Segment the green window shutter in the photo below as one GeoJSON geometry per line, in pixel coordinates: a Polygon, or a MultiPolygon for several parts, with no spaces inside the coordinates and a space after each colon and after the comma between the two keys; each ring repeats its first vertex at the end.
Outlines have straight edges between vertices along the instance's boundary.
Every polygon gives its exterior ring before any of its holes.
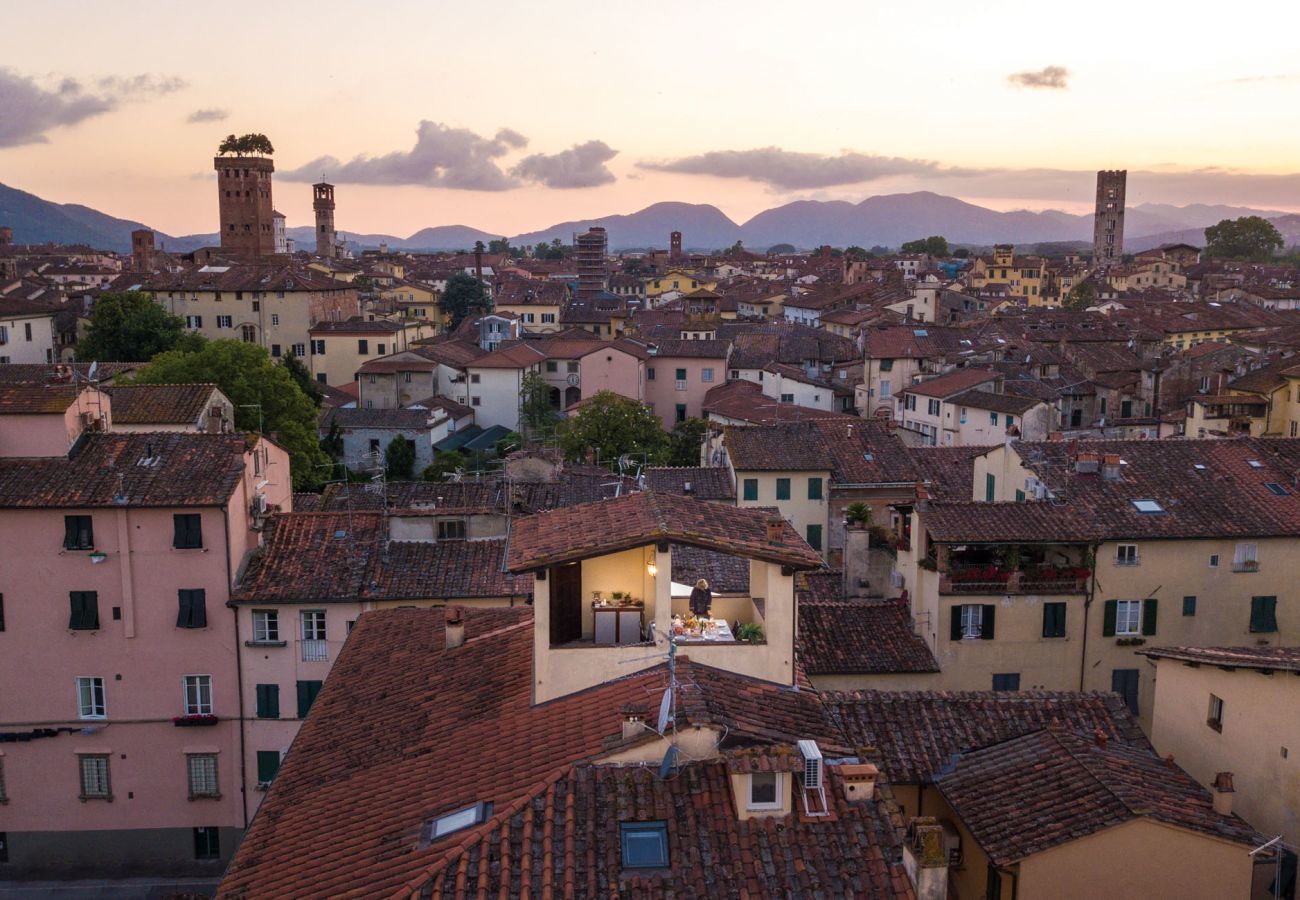
{"type": "Polygon", "coordinates": [[[181,628],[187,628],[191,627],[191,591],[181,588],[178,592],[178,607],[179,605],[176,627],[181,628]]]}
{"type": "Polygon", "coordinates": [[[1183,607],[1182,612],[1183,616],[1194,616],[1196,612],[1196,596],[1183,596],[1183,607]]]}
{"type": "Polygon", "coordinates": [[[1103,626],[1102,636],[1114,636],[1116,632],[1117,606],[1117,600],[1107,600],[1104,605],[1103,626]]]}
{"type": "Polygon", "coordinates": [[[685,381],[687,378],[687,370],[683,368],[679,368],[675,370],[676,380],[681,381],[685,381]]]}
{"type": "Polygon", "coordinates": [[[279,684],[257,684],[256,688],[257,718],[279,718],[279,684]]]}
{"type": "Polygon", "coordinates": [[[1253,633],[1271,633],[1277,631],[1276,612],[1276,596],[1254,596],[1251,601],[1251,610],[1249,630],[1253,633]]]}
{"type": "Polygon", "coordinates": [[[747,501],[756,501],[758,498],[758,479],[754,478],[747,478],[743,480],[743,499],[747,501]]]}
{"type": "Polygon", "coordinates": [[[1015,493],[1015,498],[1016,502],[1023,502],[1026,500],[1026,496],[1023,490],[1017,489],[1015,493]]]}
{"type": "Polygon", "coordinates": [[[960,641],[962,638],[962,606],[956,605],[951,608],[951,622],[950,639],[954,641],[960,641]]]}
{"type": "Polygon", "coordinates": [[[986,475],[985,486],[986,484],[986,502],[993,502],[995,497],[996,480],[994,475],[990,473],[986,475]]]}
{"type": "Polygon", "coordinates": [[[205,589],[195,589],[191,591],[191,627],[198,628],[207,627],[206,614],[205,589]]]}
{"type": "Polygon", "coordinates": [[[791,495],[790,491],[791,487],[791,478],[778,478],[776,481],[776,500],[789,500],[791,495]]]}
{"type": "Polygon", "coordinates": [[[822,499],[823,493],[823,481],[820,477],[808,478],[808,499],[813,500],[818,500],[822,499]]]}
{"type": "Polygon", "coordinates": [[[256,755],[257,763],[257,777],[259,783],[268,783],[272,781],[277,773],[280,763],[280,752],[275,750],[269,751],[257,751],[256,755]]]}
{"type": "Polygon", "coordinates": [[[1046,638],[1064,637],[1065,633],[1066,604],[1062,602],[1050,602],[1044,604],[1044,610],[1042,636],[1046,638]]]}
{"type": "Polygon", "coordinates": [[[981,639],[986,640],[990,640],[994,639],[995,633],[995,617],[996,605],[983,605],[981,625],[981,639]]]}
{"type": "Polygon", "coordinates": [[[99,628],[97,601],[97,593],[92,591],[76,591],[70,593],[70,602],[71,612],[69,624],[69,628],[81,630],[95,630],[99,628]]]}
{"type": "Polygon", "coordinates": [[[822,526],[819,524],[811,524],[807,526],[807,542],[814,550],[821,551],[822,547],[822,526]]]}
{"type": "Polygon", "coordinates": [[[322,682],[318,680],[297,681],[297,704],[298,718],[305,719],[310,709],[321,689],[322,682]]]}
{"type": "Polygon", "coordinates": [[[1158,601],[1154,598],[1150,598],[1143,601],[1142,608],[1142,622],[1141,631],[1143,635],[1150,636],[1156,634],[1157,618],[1157,607],[1158,601]]]}

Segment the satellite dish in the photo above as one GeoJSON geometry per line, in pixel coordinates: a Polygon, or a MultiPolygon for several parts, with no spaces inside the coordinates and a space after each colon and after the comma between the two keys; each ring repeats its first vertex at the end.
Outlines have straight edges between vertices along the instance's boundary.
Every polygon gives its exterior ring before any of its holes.
{"type": "Polygon", "coordinates": [[[97,361],[92,361],[87,373],[87,378],[89,381],[93,381],[97,373],[97,369],[98,365],[97,361]]]}
{"type": "Polygon", "coordinates": [[[666,728],[671,708],[672,688],[665,689],[661,703],[657,724],[657,730],[660,735],[665,733],[666,728]]]}
{"type": "Polygon", "coordinates": [[[660,779],[666,779],[676,766],[677,750],[676,745],[669,745],[660,766],[659,775],[660,779]]]}

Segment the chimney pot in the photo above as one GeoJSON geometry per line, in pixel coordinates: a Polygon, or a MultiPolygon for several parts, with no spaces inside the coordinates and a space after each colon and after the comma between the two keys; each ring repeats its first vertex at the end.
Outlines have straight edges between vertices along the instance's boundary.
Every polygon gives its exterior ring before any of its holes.
{"type": "Polygon", "coordinates": [[[464,616],[463,608],[456,606],[447,607],[445,615],[446,649],[453,650],[463,645],[465,639],[464,616]]]}
{"type": "Polygon", "coordinates": [[[1105,749],[1108,744],[1108,736],[1105,731],[1099,728],[1094,731],[1094,739],[1097,747],[1105,749]]]}
{"type": "Polygon", "coordinates": [[[782,538],[783,526],[783,520],[778,518],[768,519],[766,525],[768,543],[780,543],[782,538]]]}
{"type": "Polygon", "coordinates": [[[1215,811],[1222,815],[1227,816],[1232,814],[1232,795],[1235,791],[1233,784],[1233,772],[1218,772],[1212,785],[1213,805],[1215,811]]]}

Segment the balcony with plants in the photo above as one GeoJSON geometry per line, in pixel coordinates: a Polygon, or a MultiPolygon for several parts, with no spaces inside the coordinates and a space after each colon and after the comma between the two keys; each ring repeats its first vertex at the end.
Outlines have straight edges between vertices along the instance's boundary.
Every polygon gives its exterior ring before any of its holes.
{"type": "Polygon", "coordinates": [[[1002,545],[938,545],[931,564],[939,573],[939,593],[945,595],[1084,594],[1093,571],[1084,547],[1069,545],[1002,545]]]}

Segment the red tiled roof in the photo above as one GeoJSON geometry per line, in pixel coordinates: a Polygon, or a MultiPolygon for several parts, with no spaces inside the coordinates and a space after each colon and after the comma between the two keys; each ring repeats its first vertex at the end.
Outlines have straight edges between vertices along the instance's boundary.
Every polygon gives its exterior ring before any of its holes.
{"type": "Polygon", "coordinates": [[[1054,723],[1089,735],[1100,729],[1115,743],[1134,743],[1144,748],[1150,745],[1119,694],[1096,692],[976,692],[972,691],[926,692],[855,691],[823,693],[823,701],[852,746],[877,748],[887,776],[895,784],[930,783],[955,755],[1034,732],[1054,723]]]}
{"type": "Polygon", "coordinates": [[[1148,746],[1116,744],[1057,729],[1041,730],[961,755],[952,771],[935,779],[935,784],[994,865],[1007,866],[1034,854],[1141,817],[1210,835],[1250,847],[1258,833],[1238,817],[1221,815],[1214,810],[1210,794],[1184,771],[1160,758],[1148,746]]]}
{"type": "Polygon", "coordinates": [[[856,422],[861,421],[858,416],[847,413],[817,409],[778,401],[763,395],[761,386],[756,382],[740,378],[712,388],[706,393],[702,406],[704,413],[758,425],[772,425],[780,423],[813,421],[827,419],[856,422]]]}
{"type": "Polygon", "coordinates": [[[906,387],[905,392],[930,397],[947,398],[1000,378],[999,372],[983,369],[961,368],[906,387]]]}
{"type": "Polygon", "coordinates": [[[735,491],[728,470],[720,467],[650,467],[645,470],[646,486],[653,491],[687,495],[686,484],[690,485],[690,496],[700,500],[722,500],[735,501],[735,491]]]}
{"type": "Polygon", "coordinates": [[[680,543],[802,568],[816,568],[822,566],[821,556],[802,539],[788,521],[780,519],[781,538],[775,542],[767,540],[767,525],[772,516],[762,510],[740,509],[732,506],[668,494],[645,491],[611,499],[569,507],[519,519],[513,526],[508,566],[511,572],[522,572],[572,560],[588,558],[661,541],[680,543]]]}
{"type": "Polygon", "coordinates": [[[0,415],[64,414],[76,401],[81,392],[87,389],[82,385],[29,385],[0,385],[0,415]]]}
{"type": "MultiPolygon", "coordinates": [[[[465,853],[496,835],[530,807],[540,813],[553,786],[560,791],[572,767],[621,744],[621,708],[656,703],[668,681],[663,665],[540,705],[532,704],[533,617],[531,607],[465,610],[466,643],[452,651],[445,648],[444,609],[396,609],[362,613],[222,882],[219,897],[394,895],[456,881],[469,868],[465,853]],[[492,802],[497,812],[487,823],[427,844],[420,839],[427,820],[478,802],[492,802]]],[[[831,754],[844,752],[815,692],[797,691],[696,664],[678,656],[679,725],[725,726],[734,744],[788,743],[810,737],[831,754]]]]}
{"type": "Polygon", "coordinates": [[[799,658],[808,675],[854,674],[938,673],[939,666],[924,640],[913,631],[907,604],[900,600],[844,599],[828,601],[801,596],[798,607],[799,658]]]}
{"type": "Polygon", "coordinates": [[[1300,646],[1283,647],[1275,646],[1238,646],[1234,647],[1164,647],[1136,650],[1139,655],[1225,668],[1246,668],[1263,671],[1287,671],[1300,673],[1300,646]]]}
{"type": "Polygon", "coordinates": [[[854,416],[830,420],[724,428],[724,444],[733,466],[737,471],[829,470],[834,484],[875,484],[915,481],[915,468],[906,449],[896,435],[883,425],[854,416]]]}
{"type": "Polygon", "coordinates": [[[183,424],[194,425],[209,408],[213,393],[218,390],[215,384],[134,384],[106,387],[104,391],[111,396],[112,418],[115,424],[126,425],[183,424]]]}

